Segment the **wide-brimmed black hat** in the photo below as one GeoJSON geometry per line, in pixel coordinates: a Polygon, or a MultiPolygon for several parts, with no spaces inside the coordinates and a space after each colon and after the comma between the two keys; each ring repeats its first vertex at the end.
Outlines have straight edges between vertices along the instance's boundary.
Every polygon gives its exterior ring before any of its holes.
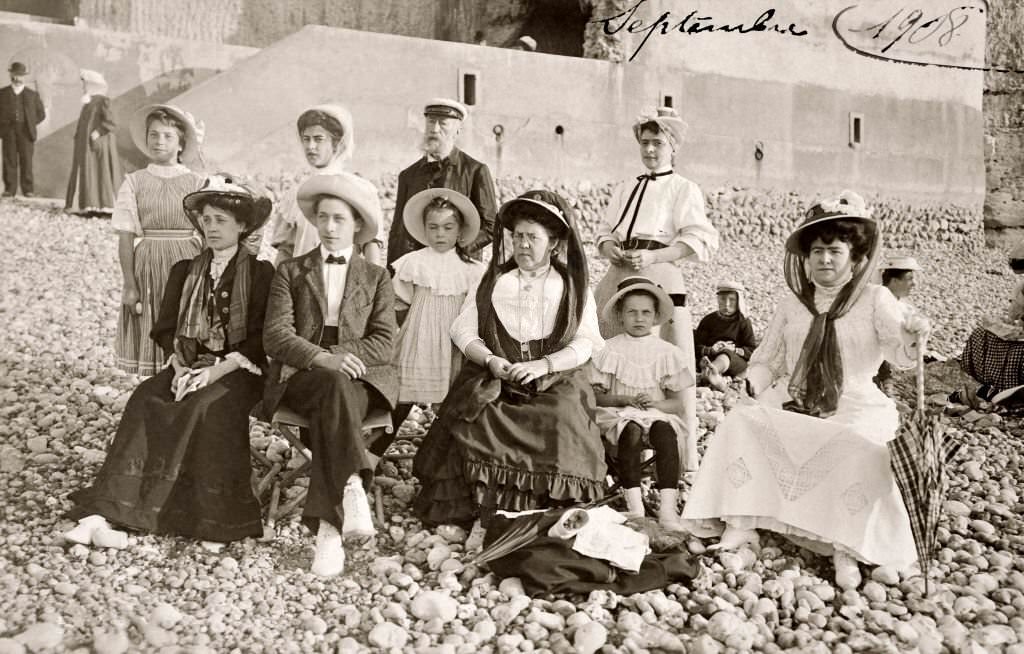
{"type": "Polygon", "coordinates": [[[233,198],[238,202],[239,210],[235,216],[236,220],[246,225],[242,234],[250,234],[264,225],[269,218],[272,210],[272,202],[266,195],[254,189],[252,185],[245,184],[234,178],[231,174],[222,172],[208,176],[200,189],[185,196],[183,200],[183,206],[187,216],[197,231],[202,231],[199,220],[202,208],[212,197],[222,197],[233,198]]]}
{"type": "Polygon", "coordinates": [[[567,206],[564,200],[554,192],[546,190],[531,190],[505,203],[500,207],[497,217],[499,224],[510,232],[513,228],[512,220],[527,216],[533,218],[552,229],[560,239],[570,230],[570,220],[561,207],[567,206]]]}
{"type": "Polygon", "coordinates": [[[843,190],[837,198],[819,201],[807,210],[804,220],[788,237],[786,243],[786,250],[796,255],[805,255],[800,246],[800,237],[804,230],[822,223],[842,219],[862,221],[876,229],[877,224],[869,209],[860,195],[852,191],[843,190]]]}

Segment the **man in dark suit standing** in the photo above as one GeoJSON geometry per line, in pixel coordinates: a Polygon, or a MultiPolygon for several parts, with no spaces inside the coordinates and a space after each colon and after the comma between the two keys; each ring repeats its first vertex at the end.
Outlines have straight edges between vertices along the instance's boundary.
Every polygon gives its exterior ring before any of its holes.
{"type": "Polygon", "coordinates": [[[386,269],[367,262],[354,248],[375,238],[381,217],[375,189],[352,173],[311,176],[297,191],[297,202],[304,217],[315,225],[321,244],[306,254],[280,263],[271,286],[263,335],[266,354],[273,358],[265,388],[263,410],[269,417],[282,403],[310,419],[309,444],[312,454],[312,471],[302,522],[317,534],[313,573],[326,578],[343,573],[345,557],[342,541],[344,536],[370,537],[375,533],[363,480],[372,476],[373,463],[365,448],[361,431],[362,421],[372,409],[392,411],[398,396],[397,368],[393,362],[396,329],[392,283],[386,269]]]}
{"type": "Polygon", "coordinates": [[[472,256],[479,258],[481,249],[491,241],[496,208],[494,181],[488,167],[458,149],[455,144],[467,114],[467,107],[453,100],[438,97],[428,102],[424,109],[425,123],[423,146],[424,156],[399,173],[394,218],[389,233],[387,253],[388,267],[404,254],[425,247],[409,235],[401,218],[407,200],[417,193],[428,188],[448,188],[468,196],[480,214],[481,223],[478,237],[467,249],[472,256]]]}
{"type": "Polygon", "coordinates": [[[37,125],[45,119],[45,110],[38,93],[25,85],[25,79],[28,73],[27,67],[21,62],[13,62],[9,69],[11,84],[0,89],[0,136],[3,151],[2,164],[4,188],[3,197],[13,197],[18,189],[19,177],[22,195],[32,197],[34,193],[32,162],[37,134],[37,125]]]}

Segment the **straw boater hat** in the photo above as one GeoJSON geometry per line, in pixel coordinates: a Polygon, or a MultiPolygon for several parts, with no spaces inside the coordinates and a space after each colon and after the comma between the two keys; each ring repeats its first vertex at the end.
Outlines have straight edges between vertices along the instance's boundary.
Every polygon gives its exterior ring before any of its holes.
{"type": "Polygon", "coordinates": [[[243,183],[228,173],[217,173],[207,177],[200,189],[185,196],[183,200],[183,205],[186,215],[197,231],[202,232],[200,225],[201,208],[207,200],[215,196],[233,198],[239,201],[239,211],[235,217],[239,222],[243,222],[246,226],[243,230],[243,236],[253,233],[265,224],[271,214],[272,202],[262,191],[256,189],[251,185],[243,183]]]}
{"type": "Polygon", "coordinates": [[[165,104],[151,104],[143,107],[135,112],[129,122],[129,128],[134,144],[144,153],[148,153],[147,138],[147,117],[156,110],[161,109],[172,115],[183,124],[185,131],[185,141],[181,155],[182,162],[194,161],[201,158],[200,149],[204,127],[202,121],[197,121],[192,114],[173,105],[165,104]]]}
{"type": "Polygon", "coordinates": [[[459,235],[459,244],[463,246],[474,242],[479,232],[480,224],[480,217],[478,211],[469,198],[462,194],[447,188],[432,188],[418,192],[408,200],[403,210],[403,222],[408,233],[417,241],[428,246],[425,230],[425,218],[424,211],[427,205],[435,198],[440,197],[445,199],[457,208],[462,217],[462,228],[459,235]]]}
{"type": "Polygon", "coordinates": [[[895,270],[918,271],[922,269],[914,257],[903,255],[899,255],[893,254],[888,257],[881,268],[883,270],[895,270]]]}
{"type": "Polygon", "coordinates": [[[673,150],[678,151],[685,139],[688,129],[687,123],[681,119],[672,107],[660,107],[655,110],[646,112],[637,117],[632,127],[635,138],[639,143],[641,136],[642,126],[650,122],[654,122],[669,136],[673,150]]]}
{"type": "Polygon", "coordinates": [[[618,283],[616,293],[609,298],[602,309],[602,318],[608,322],[613,322],[616,318],[616,303],[627,293],[638,291],[645,291],[653,294],[656,299],[657,309],[657,317],[654,324],[660,325],[672,318],[674,310],[672,301],[664,290],[650,279],[643,276],[630,276],[624,278],[618,283]]]}
{"type": "Polygon", "coordinates": [[[91,95],[102,94],[107,91],[108,85],[105,79],[101,73],[87,69],[80,69],[80,78],[85,84],[87,92],[91,95]]]}
{"type": "Polygon", "coordinates": [[[804,221],[791,233],[786,242],[786,251],[799,256],[807,256],[800,248],[800,236],[805,229],[826,222],[841,219],[848,219],[860,221],[866,224],[873,230],[877,230],[877,224],[862,197],[853,191],[843,190],[837,199],[817,202],[806,212],[804,221]]]}
{"type": "Polygon", "coordinates": [[[334,197],[343,200],[362,218],[362,227],[354,234],[354,242],[359,245],[364,244],[376,238],[378,227],[382,220],[379,200],[374,186],[365,180],[351,173],[339,173],[328,175],[314,175],[302,184],[297,191],[297,202],[305,218],[315,226],[316,222],[315,205],[318,198],[323,195],[334,197]]]}
{"type": "Polygon", "coordinates": [[[454,100],[446,98],[433,98],[427,102],[424,108],[424,116],[437,116],[464,120],[468,115],[468,110],[466,106],[454,100]]]}

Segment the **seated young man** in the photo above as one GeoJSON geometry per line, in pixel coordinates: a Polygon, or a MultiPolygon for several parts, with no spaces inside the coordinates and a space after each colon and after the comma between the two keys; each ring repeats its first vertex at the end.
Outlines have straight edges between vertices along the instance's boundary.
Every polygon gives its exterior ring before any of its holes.
{"type": "Polygon", "coordinates": [[[392,410],[398,394],[397,374],[393,361],[396,332],[393,289],[386,269],[369,263],[353,249],[375,237],[381,218],[375,193],[353,174],[317,175],[303,183],[296,195],[303,216],[317,227],[321,245],[302,256],[281,263],[272,282],[264,331],[264,348],[273,361],[264,395],[264,409],[269,416],[282,404],[308,417],[312,465],[309,490],[303,513],[303,523],[317,534],[313,573],[327,578],[344,572],[343,536],[371,536],[375,533],[363,482],[371,477],[373,467],[364,445],[360,424],[372,409],[392,410]]]}
{"type": "Polygon", "coordinates": [[[716,390],[724,391],[728,383],[725,377],[733,377],[745,371],[750,357],[756,347],[756,340],[751,322],[745,314],[743,303],[743,286],[737,282],[726,281],[718,284],[716,292],[719,309],[703,318],[695,331],[694,337],[696,354],[699,358],[700,379],[716,390]]]}

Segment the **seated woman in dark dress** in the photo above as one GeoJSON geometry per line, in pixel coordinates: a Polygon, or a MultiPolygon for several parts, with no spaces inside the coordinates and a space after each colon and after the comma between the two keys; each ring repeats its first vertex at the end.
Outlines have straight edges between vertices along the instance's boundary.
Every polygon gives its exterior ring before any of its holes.
{"type": "Polygon", "coordinates": [[[67,515],[80,523],[65,535],[68,540],[84,544],[113,545],[126,542],[124,534],[110,525],[157,533],[172,533],[210,541],[225,542],[262,534],[261,511],[250,485],[249,411],[261,398],[266,361],[262,341],[264,314],[274,267],[241,249],[238,244],[267,221],[272,203],[224,174],[210,176],[201,189],[183,198],[185,213],[204,235],[207,247],[194,259],[180,261],[172,267],[152,337],[170,356],[167,368],[140,384],[129,400],[105,461],[90,487],[69,495],[75,506],[67,515]]]}
{"type": "Polygon", "coordinates": [[[603,495],[606,469],[600,431],[594,419],[595,399],[584,368],[594,350],[602,346],[593,296],[587,285],[587,261],[574,227],[570,207],[560,195],[547,191],[531,191],[501,206],[496,223],[491,262],[477,289],[471,290],[462,311],[451,327],[452,339],[468,360],[454,382],[414,460],[414,473],[423,485],[413,507],[424,523],[466,523],[482,514],[485,518],[496,509],[516,511],[542,507],[553,502],[589,501],[603,495]],[[511,232],[512,254],[507,256],[502,229],[511,232]]]}

